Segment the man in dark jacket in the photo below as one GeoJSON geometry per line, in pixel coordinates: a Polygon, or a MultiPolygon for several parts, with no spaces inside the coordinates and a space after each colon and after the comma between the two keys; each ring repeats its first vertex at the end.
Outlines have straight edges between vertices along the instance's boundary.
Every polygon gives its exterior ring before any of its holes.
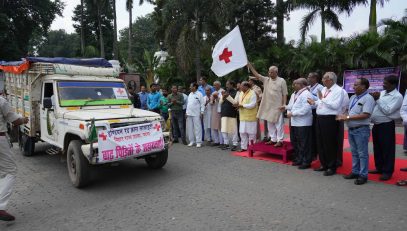
{"type": "Polygon", "coordinates": [[[236,86],[235,82],[230,80],[226,82],[226,91],[222,92],[222,97],[220,101],[221,105],[221,130],[224,141],[224,145],[222,147],[223,150],[226,150],[230,148],[229,137],[232,137],[232,143],[233,145],[231,149],[233,151],[237,150],[238,141],[237,120],[237,114],[238,112],[236,107],[234,107],[233,103],[237,92],[235,88],[236,86]]]}

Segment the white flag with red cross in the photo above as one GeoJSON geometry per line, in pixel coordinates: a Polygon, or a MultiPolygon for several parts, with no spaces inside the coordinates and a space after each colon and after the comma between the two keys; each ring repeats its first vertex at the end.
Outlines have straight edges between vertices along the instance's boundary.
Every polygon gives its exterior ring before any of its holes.
{"type": "Polygon", "coordinates": [[[248,61],[246,53],[241,35],[240,30],[238,26],[237,26],[218,42],[215,47],[212,54],[213,61],[211,69],[219,78],[226,75],[233,71],[243,67],[247,65],[248,61]]]}

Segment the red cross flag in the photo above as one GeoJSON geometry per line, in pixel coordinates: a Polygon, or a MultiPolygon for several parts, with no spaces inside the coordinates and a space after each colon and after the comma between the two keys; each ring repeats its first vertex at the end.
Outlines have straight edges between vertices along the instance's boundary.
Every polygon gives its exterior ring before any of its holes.
{"type": "Polygon", "coordinates": [[[215,47],[212,54],[213,61],[211,69],[218,77],[224,76],[235,70],[246,66],[248,62],[246,53],[241,35],[240,30],[238,26],[237,26],[218,42],[215,47]]]}

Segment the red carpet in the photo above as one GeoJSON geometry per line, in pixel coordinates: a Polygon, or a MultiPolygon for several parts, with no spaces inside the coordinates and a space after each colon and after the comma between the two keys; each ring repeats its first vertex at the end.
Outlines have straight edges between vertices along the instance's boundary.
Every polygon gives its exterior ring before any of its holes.
{"type": "MultiPolygon", "coordinates": [[[[396,133],[396,144],[399,145],[403,145],[404,141],[404,134],[402,134],[396,133]]],[[[285,124],[284,129],[285,134],[289,134],[289,127],[290,126],[286,125],[285,124]]],[[[345,129],[344,138],[344,139],[348,139],[348,134],[346,130],[345,129]]],[[[261,131],[264,131],[264,126],[261,122],[260,127],[261,131]]],[[[370,136],[370,142],[372,142],[372,136],[370,136]]],[[[343,147],[346,148],[348,147],[343,147]]]]}
{"type": "MultiPolygon", "coordinates": [[[[399,169],[403,167],[407,167],[407,159],[396,159],[395,167],[395,171],[391,180],[387,181],[380,181],[379,179],[380,175],[369,174],[369,180],[376,181],[388,184],[395,184],[398,180],[407,180],[407,172],[401,172],[399,169]]],[[[258,160],[269,161],[284,164],[280,156],[264,153],[259,152],[255,152],[253,157],[248,157],[248,152],[233,152],[232,155],[237,156],[255,159],[258,160]]],[[[345,175],[351,172],[352,161],[352,157],[350,152],[344,152],[343,159],[343,166],[337,169],[337,173],[345,175]]],[[[369,163],[370,169],[374,169],[374,156],[370,154],[369,163]]],[[[320,166],[319,161],[314,161],[312,164],[312,168],[316,168],[320,166]]],[[[287,165],[291,165],[291,162],[288,162],[287,165]]],[[[304,171],[309,171],[308,169],[304,171]]]]}

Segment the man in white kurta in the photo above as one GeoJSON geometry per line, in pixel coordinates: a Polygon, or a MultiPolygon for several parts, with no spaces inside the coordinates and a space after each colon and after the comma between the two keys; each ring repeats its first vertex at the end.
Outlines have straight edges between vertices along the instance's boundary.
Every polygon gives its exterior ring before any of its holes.
{"type": "Polygon", "coordinates": [[[213,142],[212,146],[223,146],[223,137],[221,133],[221,106],[219,103],[221,97],[224,90],[225,89],[221,88],[221,84],[219,81],[215,81],[213,85],[214,85],[215,91],[212,93],[210,103],[212,105],[211,122],[211,133],[213,142]]]}
{"type": "Polygon", "coordinates": [[[284,136],[284,121],[283,114],[280,108],[286,105],[288,92],[286,82],[282,77],[278,77],[278,69],[276,66],[272,66],[269,68],[268,77],[263,76],[258,73],[250,63],[247,64],[249,68],[254,75],[252,78],[262,81],[264,84],[264,88],[263,97],[258,112],[257,117],[262,120],[266,120],[270,138],[270,142],[267,144],[274,144],[275,147],[281,147],[284,136]]]}
{"type": "Polygon", "coordinates": [[[203,118],[204,136],[205,135],[204,139],[208,142],[212,141],[211,140],[211,120],[212,108],[212,104],[210,104],[211,92],[211,88],[210,86],[206,86],[205,90],[205,94],[206,94],[204,97],[205,107],[204,111],[203,118]]]}
{"type": "Polygon", "coordinates": [[[241,151],[246,151],[249,144],[256,141],[257,125],[257,113],[258,109],[257,102],[257,96],[255,92],[250,89],[250,84],[245,81],[241,83],[241,93],[235,97],[234,103],[239,109],[240,118],[240,122],[239,131],[241,139],[241,151]]]}
{"type": "Polygon", "coordinates": [[[197,91],[199,85],[193,82],[190,87],[191,92],[188,96],[188,101],[186,111],[187,120],[186,122],[188,133],[188,138],[190,143],[187,145],[190,147],[196,143],[196,147],[200,148],[202,143],[202,130],[201,119],[204,113],[205,103],[203,97],[201,93],[197,91]]]}

